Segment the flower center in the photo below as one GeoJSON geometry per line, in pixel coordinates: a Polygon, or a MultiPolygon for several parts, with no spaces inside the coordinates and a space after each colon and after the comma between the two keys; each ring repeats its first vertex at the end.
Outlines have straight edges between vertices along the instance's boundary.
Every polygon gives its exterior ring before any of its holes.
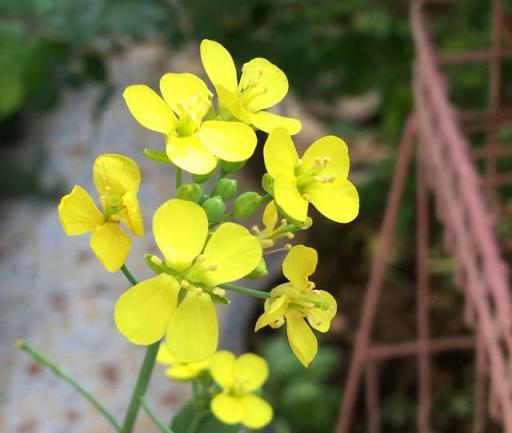
{"type": "Polygon", "coordinates": [[[123,201],[122,196],[117,194],[113,194],[111,189],[108,185],[105,188],[105,194],[100,196],[100,202],[102,203],[104,210],[104,218],[105,222],[118,222],[121,218],[120,214],[125,208],[123,201]]]}
{"type": "Polygon", "coordinates": [[[240,381],[239,379],[235,379],[234,384],[225,389],[225,392],[229,395],[235,397],[241,397],[248,394],[248,392],[246,391],[244,382],[240,381]]]}
{"type": "Polygon", "coordinates": [[[305,189],[309,186],[316,183],[332,183],[336,181],[336,176],[331,174],[329,175],[322,175],[322,173],[331,161],[331,158],[327,156],[322,157],[318,156],[310,166],[306,167],[302,159],[298,160],[295,167],[295,174],[297,181],[297,187],[302,195],[304,196],[305,189]]]}
{"type": "Polygon", "coordinates": [[[175,132],[180,137],[185,137],[193,134],[198,130],[204,116],[208,111],[211,105],[211,99],[209,95],[199,94],[187,101],[180,101],[175,108],[175,113],[178,119],[178,121],[175,132]]]}
{"type": "Polygon", "coordinates": [[[240,101],[243,106],[247,106],[252,100],[258,96],[265,94],[269,90],[262,84],[263,71],[255,66],[247,63],[242,66],[242,75],[237,89],[240,101]]]}

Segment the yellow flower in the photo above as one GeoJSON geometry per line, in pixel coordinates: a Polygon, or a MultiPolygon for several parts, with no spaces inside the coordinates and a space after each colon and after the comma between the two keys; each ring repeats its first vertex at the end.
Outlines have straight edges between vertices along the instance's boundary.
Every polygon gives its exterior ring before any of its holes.
{"type": "Polygon", "coordinates": [[[219,420],[226,424],[242,424],[251,429],[259,429],[271,422],[273,414],[272,407],[263,399],[253,392],[261,387],[268,377],[268,365],[264,359],[254,354],[246,353],[237,358],[231,353],[227,351],[219,351],[212,357],[210,371],[215,382],[222,388],[221,392],[214,397],[211,403],[212,412],[219,420]]]}
{"type": "Polygon", "coordinates": [[[261,230],[257,225],[253,226],[251,230],[255,233],[255,236],[259,239],[263,249],[266,249],[274,246],[275,242],[285,238],[290,239],[294,239],[294,234],[290,232],[286,232],[284,229],[288,223],[286,219],[282,219],[279,225],[277,225],[278,221],[278,212],[276,204],[274,200],[271,200],[267,205],[264,210],[262,217],[263,229],[261,230]]]}
{"type": "Polygon", "coordinates": [[[170,160],[178,167],[195,174],[205,174],[210,172],[216,167],[217,158],[232,162],[244,161],[251,157],[258,141],[253,130],[243,123],[212,120],[203,121],[211,106],[211,95],[205,83],[195,75],[188,73],[167,73],[160,79],[160,89],[164,99],[146,85],[132,85],[127,87],[123,95],[130,111],[136,120],[146,128],[164,134],[166,138],[166,153],[170,160]]]}
{"type": "Polygon", "coordinates": [[[157,362],[164,365],[168,365],[170,367],[166,370],[166,374],[169,378],[179,380],[188,380],[193,379],[209,368],[211,358],[203,361],[187,363],[181,362],[174,357],[169,350],[168,345],[163,342],[160,346],[157,356],[157,362]]]}
{"type": "Polygon", "coordinates": [[[240,81],[237,80],[237,73],[234,62],[229,52],[219,43],[206,39],[201,42],[200,51],[203,65],[210,80],[216,89],[221,108],[227,109],[234,117],[263,131],[270,133],[275,127],[285,127],[291,135],[298,133],[301,128],[300,120],[277,115],[264,110],[280,102],[286,95],[288,91],[288,79],[282,70],[264,58],[254,58],[243,66],[240,81]]]}
{"type": "Polygon", "coordinates": [[[318,260],[316,251],[312,248],[298,245],[291,248],[283,263],[283,272],[289,282],[276,287],[271,292],[271,297],[265,301],[264,312],[259,318],[255,326],[255,332],[268,325],[276,329],[286,323],[288,341],[294,353],[303,365],[307,367],[316,355],[318,346],[316,338],[310,326],[321,332],[327,332],[330,327],[330,323],[336,314],[337,306],[336,302],[332,295],[325,291],[314,289],[315,285],[307,279],[315,272],[318,260]]]}
{"type": "Polygon", "coordinates": [[[310,201],[324,216],[334,221],[342,223],[350,222],[357,216],[359,209],[359,199],[357,191],[353,184],[347,179],[350,164],[347,147],[343,140],[334,136],[326,136],[316,141],[307,149],[302,158],[299,159],[295,146],[288,132],[282,128],[276,128],[269,136],[264,147],[264,158],[267,171],[273,179],[274,197],[278,206],[288,215],[295,220],[302,222],[306,220],[308,212],[308,205],[310,201]]]}
{"type": "Polygon", "coordinates": [[[262,256],[261,246],[256,238],[243,226],[232,223],[223,223],[209,236],[207,215],[200,206],[192,202],[179,199],[171,199],[160,206],[153,216],[153,230],[156,243],[164,256],[164,261],[153,257],[162,270],[157,276],[141,282],[126,291],[119,299],[115,307],[115,322],[120,332],[135,344],[146,345],[158,342],[165,334],[171,355],[181,362],[204,361],[215,352],[218,342],[218,321],[211,295],[223,296],[223,290],[218,288],[220,284],[237,280],[251,272],[258,264],[262,256]]]}
{"type": "Polygon", "coordinates": [[[143,236],[143,222],[137,197],[141,179],[139,170],[135,162],[126,156],[115,154],[105,154],[99,156],[95,161],[93,168],[93,177],[96,188],[100,196],[103,212],[98,209],[90,195],[82,187],[75,185],[71,192],[62,198],[58,208],[59,216],[63,230],[68,235],[73,236],[91,233],[90,246],[100,261],[109,272],[116,272],[123,265],[128,255],[131,245],[131,238],[118,226],[121,221],[134,235],[143,236]]]}

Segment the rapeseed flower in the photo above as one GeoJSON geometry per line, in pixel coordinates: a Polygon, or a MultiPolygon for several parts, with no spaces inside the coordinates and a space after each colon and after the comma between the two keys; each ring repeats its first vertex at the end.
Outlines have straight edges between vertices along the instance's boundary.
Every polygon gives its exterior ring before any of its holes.
{"type": "Polygon", "coordinates": [[[237,78],[237,73],[233,59],[229,52],[219,43],[206,39],[201,42],[200,50],[202,62],[208,77],[216,89],[220,104],[220,115],[223,116],[223,110],[227,110],[234,117],[263,131],[270,133],[275,127],[284,127],[292,135],[298,133],[302,127],[299,120],[278,115],[264,110],[277,104],[285,97],[288,91],[288,81],[284,72],[276,66],[264,58],[254,58],[243,65],[240,82],[237,78]]]}
{"type": "Polygon", "coordinates": [[[223,390],[212,399],[211,406],[213,414],[221,421],[226,424],[242,424],[251,429],[259,429],[271,422],[273,415],[272,407],[263,399],[254,393],[268,379],[268,365],[264,359],[254,354],[246,353],[237,358],[229,351],[220,351],[213,355],[210,366],[210,371],[214,380],[223,390]]]}
{"type": "Polygon", "coordinates": [[[347,147],[344,141],[334,136],[326,136],[314,142],[305,152],[301,159],[289,134],[284,128],[277,128],[271,132],[264,146],[264,160],[267,171],[273,180],[273,187],[274,199],[283,212],[292,218],[300,222],[304,222],[308,214],[308,206],[311,202],[318,211],[331,220],[342,223],[350,222],[357,216],[359,209],[359,199],[357,191],[353,184],[347,179],[350,164],[347,147]]]}
{"type": "Polygon", "coordinates": [[[217,158],[232,162],[244,161],[251,157],[257,144],[257,139],[253,130],[243,123],[214,120],[203,120],[211,108],[211,95],[205,83],[198,77],[189,73],[167,73],[160,79],[160,88],[163,98],[146,85],[132,85],[127,87],[123,95],[130,112],[138,122],[148,129],[164,134],[166,138],[166,152],[169,159],[177,166],[193,174],[205,174],[210,172],[217,166],[217,158]]]}
{"type": "Polygon", "coordinates": [[[81,186],[75,185],[70,193],[62,198],[58,208],[59,216],[63,230],[68,235],[73,236],[91,233],[90,246],[100,261],[109,272],[117,272],[124,263],[129,253],[131,245],[130,236],[120,228],[120,221],[136,236],[143,236],[143,222],[137,197],[141,179],[140,172],[135,162],[126,156],[115,154],[105,154],[99,156],[95,161],[93,168],[93,178],[103,209],[103,213],[99,210],[91,196],[81,186]]]}
{"type": "Polygon", "coordinates": [[[332,295],[326,291],[314,289],[315,284],[309,281],[309,276],[313,274],[316,268],[318,260],[317,252],[312,248],[298,245],[291,248],[283,262],[283,273],[289,282],[279,285],[271,291],[271,297],[265,301],[264,312],[259,318],[255,326],[255,332],[267,325],[277,329],[286,323],[287,337],[293,352],[303,365],[307,367],[316,355],[318,347],[317,340],[311,328],[324,333],[329,330],[331,321],[336,314],[337,306],[336,302],[332,295]]]}
{"type": "Polygon", "coordinates": [[[190,380],[195,378],[208,369],[210,365],[211,358],[204,360],[206,361],[192,362],[188,363],[177,360],[171,353],[166,343],[161,343],[157,356],[157,362],[161,364],[169,366],[166,371],[166,374],[169,378],[179,380],[190,380]]]}
{"type": "Polygon", "coordinates": [[[115,322],[121,333],[135,344],[146,345],[158,342],[165,334],[171,355],[181,362],[194,362],[206,360],[216,351],[218,342],[218,319],[211,296],[223,297],[224,291],[218,287],[220,284],[238,280],[252,271],[260,262],[262,255],[260,243],[245,227],[234,223],[223,223],[209,236],[207,215],[200,206],[192,202],[179,199],[171,199],[160,206],[153,216],[153,231],[156,243],[164,257],[163,261],[154,256],[153,264],[160,269],[161,273],[130,288],[120,297],[115,307],[115,322]]]}

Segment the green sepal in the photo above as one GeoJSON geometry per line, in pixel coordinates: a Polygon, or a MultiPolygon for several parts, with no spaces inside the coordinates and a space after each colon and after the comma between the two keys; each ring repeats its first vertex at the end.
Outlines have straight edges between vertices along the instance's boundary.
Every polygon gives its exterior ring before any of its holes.
{"type": "Polygon", "coordinates": [[[162,151],[158,151],[146,148],[145,150],[144,148],[144,154],[146,157],[154,162],[162,164],[172,164],[166,153],[162,151]]]}
{"type": "Polygon", "coordinates": [[[215,304],[216,303],[226,305],[227,305],[230,303],[229,299],[226,298],[212,293],[209,293],[209,294],[215,304]]]}
{"type": "Polygon", "coordinates": [[[191,201],[195,203],[199,203],[202,199],[203,195],[203,190],[201,186],[197,183],[187,183],[181,185],[178,189],[176,193],[176,198],[191,201]]]}
{"type": "Polygon", "coordinates": [[[201,184],[206,182],[210,179],[213,174],[215,170],[215,169],[210,172],[206,174],[192,174],[192,178],[194,181],[195,182],[201,184]]]}
{"type": "Polygon", "coordinates": [[[229,200],[236,194],[237,188],[237,179],[221,178],[216,183],[212,191],[212,195],[217,195],[221,197],[224,202],[229,200]]]}
{"type": "Polygon", "coordinates": [[[245,278],[255,279],[264,277],[268,276],[268,271],[266,263],[264,259],[262,258],[257,266],[252,272],[248,274],[245,278]]]}
{"type": "Polygon", "coordinates": [[[266,173],[262,176],[261,185],[264,191],[268,194],[272,196],[274,196],[274,181],[272,177],[271,177],[269,173],[266,173]]]}
{"type": "Polygon", "coordinates": [[[207,199],[203,202],[201,206],[205,211],[207,215],[209,223],[214,224],[218,223],[225,215],[225,206],[224,202],[220,196],[215,196],[207,199]]]}
{"type": "Polygon", "coordinates": [[[247,161],[232,162],[221,160],[220,159],[219,164],[223,172],[231,174],[232,173],[236,173],[242,169],[245,165],[247,161]]]}
{"type": "Polygon", "coordinates": [[[158,257],[152,254],[147,253],[145,254],[144,255],[144,259],[149,268],[156,274],[160,274],[164,272],[164,271],[163,267],[157,265],[151,260],[153,256],[154,257],[158,257]]]}

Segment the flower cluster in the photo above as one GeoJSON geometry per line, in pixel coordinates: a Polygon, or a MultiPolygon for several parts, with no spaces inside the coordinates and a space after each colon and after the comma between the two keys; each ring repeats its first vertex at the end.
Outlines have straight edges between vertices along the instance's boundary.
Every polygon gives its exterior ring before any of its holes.
{"type": "Polygon", "coordinates": [[[318,259],[316,250],[302,245],[291,246],[296,231],[308,229],[314,223],[308,215],[310,203],[327,218],[339,223],[348,223],[358,215],[359,201],[357,190],[348,179],[349,161],[347,144],[338,137],[328,136],[317,139],[300,158],[291,136],[301,131],[301,121],[266,111],[282,100],[289,90],[285,73],[266,59],[256,58],[244,64],[239,77],[233,58],[218,42],[203,40],[199,49],[204,68],[215,92],[215,96],[202,79],[191,73],[167,73],[160,79],[160,95],[145,84],[129,85],[123,95],[130,113],[143,126],[164,136],[164,149],[145,149],[144,154],[153,161],[175,166],[177,183],[174,196],[160,205],[152,217],[152,233],[161,255],[146,254],[144,258],[154,276],[137,283],[124,265],[131,246],[131,238],[122,226],[136,236],[143,236],[143,222],[137,198],[141,177],[137,164],[126,156],[114,154],[99,155],[93,166],[93,177],[102,211],[83,187],[77,186],[60,201],[59,215],[64,232],[69,235],[91,234],[90,247],[109,272],[122,270],[134,284],[119,297],[114,309],[115,324],[122,335],[136,345],[162,344],[158,359],[169,365],[168,376],[178,379],[192,379],[208,371],[217,388],[210,406],[214,415],[226,424],[242,423],[251,428],[258,428],[270,421],[273,409],[253,392],[266,380],[268,369],[265,362],[255,355],[246,354],[238,358],[228,352],[217,352],[219,327],[215,304],[229,305],[228,290],[236,291],[266,299],[255,329],[285,327],[289,343],[298,360],[307,367],[317,353],[317,340],[314,331],[327,332],[337,310],[336,299],[326,291],[317,289],[309,279],[316,269],[318,259]],[[236,175],[257,149],[257,130],[268,134],[262,149],[266,172],[262,177],[263,194],[252,191],[238,192],[236,175]],[[263,278],[268,274],[265,255],[286,251],[282,267],[286,281],[266,293],[234,284],[242,278],[263,278]],[[263,226],[248,229],[241,223],[260,210],[263,226]]]}

